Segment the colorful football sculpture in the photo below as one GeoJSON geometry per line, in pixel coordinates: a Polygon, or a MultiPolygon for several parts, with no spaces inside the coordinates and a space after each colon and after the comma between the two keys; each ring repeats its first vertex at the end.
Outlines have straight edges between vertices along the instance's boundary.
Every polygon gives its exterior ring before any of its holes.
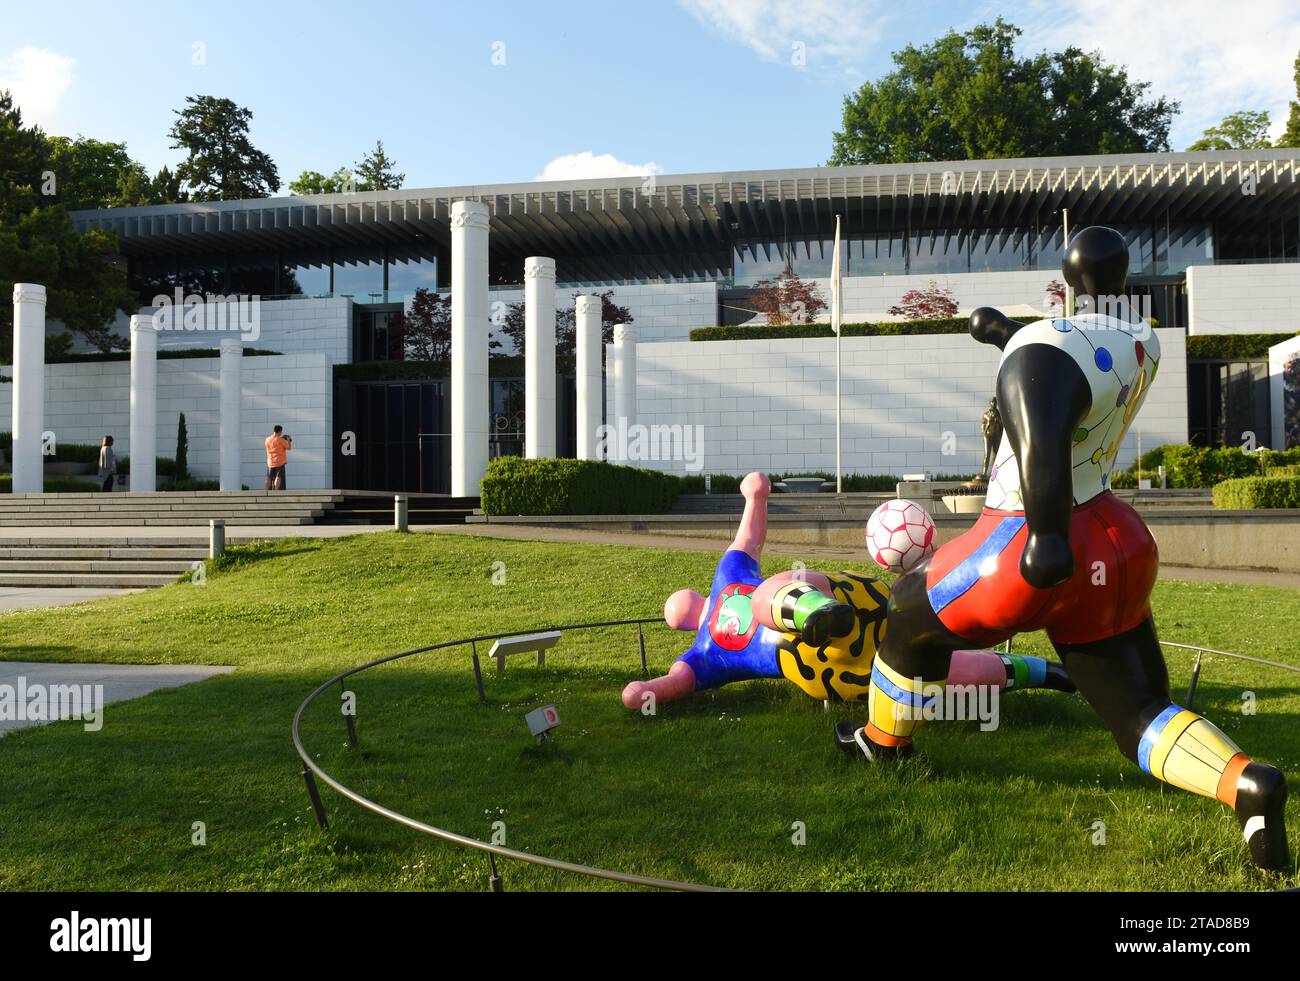
{"type": "Polygon", "coordinates": [[[1021,325],[986,307],[969,318],[972,337],[1002,350],[995,389],[1005,428],[992,472],[985,507],[972,529],[942,547],[895,582],[888,601],[887,625],[871,670],[867,726],[842,721],[835,740],[848,752],[876,761],[907,755],[926,714],[919,709],[952,679],[956,651],[999,643],[1017,633],[1046,630],[1072,681],[1109,727],[1122,753],[1153,777],[1233,807],[1254,862],[1265,869],[1287,869],[1290,862],[1284,820],[1287,783],[1277,767],[1254,761],[1209,720],[1174,703],[1149,601],[1158,566],[1156,544],[1139,514],[1109,491],[1109,478],[1120,444],[1159,370],[1160,350],[1154,330],[1135,316],[1101,314],[1096,299],[1123,296],[1130,256],[1123,236],[1114,229],[1093,226],[1073,235],[1061,268],[1081,300],[1081,314],[1021,325]]]}
{"type": "MultiPolygon", "coordinates": [[[[665,621],[675,629],[695,633],[695,641],[663,677],[630,683],[621,695],[629,709],[643,709],[650,697],[664,703],[732,682],[758,678],[786,678],[816,700],[851,701],[868,697],[873,659],[885,633],[889,588],[878,579],[851,572],[788,571],[764,579],[759,566],[766,531],[769,482],[764,474],[752,473],[741,484],[746,506],[735,539],[717,565],[708,598],[688,588],[673,593],[665,604],[665,621]]],[[[953,654],[950,679],[953,684],[992,686],[1001,689],[1045,687],[1074,691],[1061,665],[1035,657],[1003,654],[982,650],[965,650],[953,654]]]]}

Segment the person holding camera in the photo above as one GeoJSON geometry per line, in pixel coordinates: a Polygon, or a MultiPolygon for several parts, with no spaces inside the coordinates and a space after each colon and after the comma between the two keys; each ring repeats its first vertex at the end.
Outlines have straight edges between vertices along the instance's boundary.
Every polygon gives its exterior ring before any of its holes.
{"type": "Polygon", "coordinates": [[[286,478],[286,469],[287,453],[292,447],[292,437],[283,433],[283,426],[276,425],[272,434],[266,438],[265,443],[267,455],[267,473],[264,490],[285,490],[287,485],[286,478]]]}

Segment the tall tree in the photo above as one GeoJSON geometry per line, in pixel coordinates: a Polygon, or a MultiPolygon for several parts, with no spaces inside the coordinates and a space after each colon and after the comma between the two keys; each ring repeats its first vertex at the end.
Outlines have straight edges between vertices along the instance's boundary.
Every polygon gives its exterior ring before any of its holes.
{"type": "Polygon", "coordinates": [[[9,90],[0,90],[0,229],[13,224],[18,216],[36,205],[44,172],[47,168],[48,149],[44,133],[36,126],[24,127],[20,108],[15,104],[9,90]]]}
{"type": "Polygon", "coordinates": [[[196,201],[225,200],[265,197],[279,189],[280,181],[276,166],[269,156],[252,145],[248,133],[252,112],[228,99],[202,95],[186,97],[186,108],[174,112],[177,118],[169,133],[173,141],[172,147],[186,150],[188,157],[177,169],[176,173],[196,201]]]}
{"type": "Polygon", "coordinates": [[[144,166],[131,158],[124,143],[105,142],[83,137],[71,138],[54,136],[48,138],[49,166],[54,177],[52,202],[61,203],[69,210],[118,207],[150,203],[150,179],[144,166]]]}
{"type": "MultiPolygon", "coordinates": [[[[82,235],[74,230],[64,207],[53,195],[40,193],[48,187],[47,175],[51,172],[51,145],[39,127],[23,125],[21,111],[7,92],[0,92],[0,296],[11,296],[14,282],[35,282],[47,288],[47,317],[61,322],[103,350],[123,344],[107,329],[116,313],[138,309],[138,298],[127,287],[123,270],[112,261],[117,252],[116,234],[97,230],[82,235]]],[[[12,352],[12,304],[0,302],[0,359],[7,360],[12,352]]]]}
{"type": "Polygon", "coordinates": [[[365,155],[362,160],[354,166],[357,177],[357,189],[366,191],[396,189],[400,188],[405,178],[405,174],[395,173],[396,162],[386,154],[382,142],[377,140],[375,148],[365,155]]]}
{"type": "Polygon", "coordinates": [[[1194,151],[1268,148],[1272,145],[1268,135],[1270,120],[1268,112],[1243,110],[1226,116],[1218,125],[1206,129],[1201,138],[1190,145],[1187,150],[1194,151]]]}
{"type": "Polygon", "coordinates": [[[1282,136],[1277,143],[1277,147],[1300,147],[1300,54],[1298,54],[1294,66],[1294,80],[1297,98],[1290,102],[1290,111],[1287,126],[1282,136]]]}
{"type": "Polygon", "coordinates": [[[1087,53],[1073,46],[1057,53],[1019,57],[1014,46],[1022,30],[1000,19],[962,33],[951,31],[927,46],[909,46],[893,54],[894,70],[845,97],[842,129],[834,134],[830,165],[1168,150],[1168,130],[1179,105],[1163,98],[1148,99],[1149,83],[1130,81],[1124,69],[1106,64],[1099,52],[1087,53]]]}

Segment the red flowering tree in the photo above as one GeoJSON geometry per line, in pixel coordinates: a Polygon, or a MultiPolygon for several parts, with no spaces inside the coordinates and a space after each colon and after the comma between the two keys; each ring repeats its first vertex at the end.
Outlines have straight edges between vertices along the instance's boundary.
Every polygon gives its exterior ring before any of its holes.
{"type": "MultiPolygon", "coordinates": [[[[442,295],[425,288],[419,288],[414,293],[408,310],[394,314],[389,320],[389,336],[390,358],[396,359],[399,351],[404,352],[406,359],[416,361],[449,361],[451,356],[451,294],[442,295]]],[[[490,348],[501,347],[500,342],[492,338],[489,343],[490,348]]]]}
{"type": "Polygon", "coordinates": [[[765,279],[756,283],[748,305],[755,311],[765,315],[767,324],[813,323],[818,313],[828,308],[816,284],[803,282],[793,271],[786,270],[774,281],[765,279]]]}
{"type": "Polygon", "coordinates": [[[927,289],[912,289],[907,291],[897,304],[888,309],[888,314],[906,317],[912,320],[947,318],[956,316],[959,305],[949,289],[939,287],[933,279],[927,289]]]}
{"type": "Polygon", "coordinates": [[[1046,302],[1047,312],[1060,311],[1064,310],[1066,291],[1065,285],[1058,280],[1054,279],[1047,284],[1044,298],[1046,302]]]}

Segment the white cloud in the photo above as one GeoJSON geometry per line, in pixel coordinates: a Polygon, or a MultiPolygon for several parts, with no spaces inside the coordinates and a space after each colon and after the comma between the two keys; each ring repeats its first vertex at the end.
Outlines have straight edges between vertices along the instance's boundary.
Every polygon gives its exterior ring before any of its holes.
{"type": "Polygon", "coordinates": [[[889,14],[896,8],[864,0],[679,0],[680,5],[704,25],[749,48],[766,61],[814,70],[823,69],[838,71],[845,65],[862,62],[879,44],[889,14]]]}
{"type": "Polygon", "coordinates": [[[73,69],[76,63],[75,59],[49,50],[29,46],[18,49],[0,60],[0,89],[9,89],[17,105],[21,108],[25,125],[38,124],[47,129],[57,124],[59,117],[59,103],[74,79],[73,69]]]}
{"type": "Polygon", "coordinates": [[[1275,139],[1284,130],[1290,101],[1296,98],[1293,75],[1295,57],[1300,50],[1300,20],[1294,0],[1247,0],[1226,6],[1221,0],[1118,4],[1110,0],[1041,0],[1010,19],[1027,31],[1021,41],[1021,51],[1058,50],[1070,45],[1089,51],[1099,48],[1108,62],[1125,66],[1131,79],[1153,83],[1149,94],[1177,99],[1183,107],[1174,122],[1171,144],[1178,151],[1199,137],[1204,129],[1236,110],[1269,110],[1275,139]]]}
{"type": "Polygon", "coordinates": [[[662,168],[654,162],[639,164],[625,162],[608,153],[598,155],[589,150],[556,157],[549,162],[535,180],[544,181],[566,181],[601,178],[645,176],[664,172],[662,168]]]}

